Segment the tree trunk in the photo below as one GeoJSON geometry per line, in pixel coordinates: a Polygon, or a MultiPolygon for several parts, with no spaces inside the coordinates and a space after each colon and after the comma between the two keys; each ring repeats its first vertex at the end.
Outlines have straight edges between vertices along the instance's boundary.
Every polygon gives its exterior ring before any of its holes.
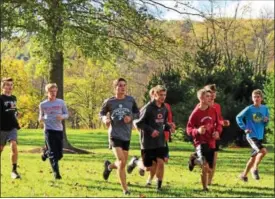
{"type": "MultiPolygon", "coordinates": [[[[49,78],[49,82],[58,84],[58,91],[57,98],[64,99],[64,57],[62,41],[62,37],[63,27],[62,8],[62,1],[56,0],[54,1],[50,1],[49,5],[51,9],[49,9],[51,13],[48,13],[50,17],[46,17],[44,18],[48,18],[47,23],[48,26],[51,31],[50,39],[51,39],[50,57],[49,78]]],[[[90,152],[84,150],[78,149],[72,146],[67,138],[65,122],[63,120],[64,131],[63,146],[63,150],[72,153],[88,153],[90,152]]]]}
{"type": "MultiPolygon", "coordinates": [[[[64,76],[63,72],[64,68],[64,60],[63,53],[62,51],[58,51],[54,53],[53,52],[51,59],[51,63],[49,71],[49,82],[56,83],[58,86],[58,93],[57,97],[61,99],[64,99],[64,76]]],[[[64,131],[63,146],[63,150],[70,153],[89,153],[88,151],[76,148],[71,145],[69,141],[66,132],[66,128],[65,123],[63,120],[64,131]]]]}

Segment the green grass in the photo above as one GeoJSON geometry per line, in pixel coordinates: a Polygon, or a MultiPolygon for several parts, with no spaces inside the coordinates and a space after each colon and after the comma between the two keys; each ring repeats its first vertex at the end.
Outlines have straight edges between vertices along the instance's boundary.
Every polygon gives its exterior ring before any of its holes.
{"type": "MultiPolygon", "coordinates": [[[[114,161],[113,153],[108,149],[107,134],[106,130],[68,130],[68,135],[69,139],[74,146],[85,149],[92,153],[85,155],[80,155],[66,154],[60,163],[61,172],[63,179],[60,181],[53,180],[49,162],[42,162],[40,158],[40,154],[35,154],[27,153],[26,151],[43,145],[43,135],[42,130],[21,130],[19,133],[19,171],[22,176],[22,180],[11,180],[10,175],[11,168],[9,157],[10,150],[7,145],[1,157],[1,197],[123,197],[120,185],[119,185],[116,172],[112,172],[107,183],[102,178],[103,160],[108,159],[114,161]]],[[[154,185],[152,188],[144,188],[146,177],[140,177],[135,169],[131,175],[127,175],[127,180],[131,193],[131,197],[274,197],[274,151],[273,146],[268,145],[269,153],[264,159],[260,166],[261,181],[254,181],[249,174],[249,183],[241,182],[238,178],[246,163],[250,154],[250,148],[238,149],[231,149],[227,148],[220,152],[217,167],[217,171],[214,179],[214,183],[210,188],[210,192],[206,193],[201,191],[200,174],[199,168],[195,168],[193,172],[188,171],[187,163],[190,152],[194,150],[191,143],[175,142],[170,143],[170,154],[171,158],[165,169],[165,178],[163,184],[164,191],[160,194],[156,193],[154,185]]],[[[134,131],[131,144],[130,156],[135,155],[140,155],[138,139],[138,134],[134,131]]]]}

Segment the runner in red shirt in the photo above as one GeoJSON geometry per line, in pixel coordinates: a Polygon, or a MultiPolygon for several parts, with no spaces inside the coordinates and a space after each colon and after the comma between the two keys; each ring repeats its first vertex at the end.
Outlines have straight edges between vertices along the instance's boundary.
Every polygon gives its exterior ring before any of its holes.
{"type": "MultiPolygon", "coordinates": [[[[225,127],[226,127],[230,125],[230,121],[228,120],[224,120],[222,114],[221,110],[221,106],[217,103],[215,103],[216,95],[216,85],[214,84],[209,84],[211,85],[207,85],[204,87],[206,90],[211,92],[211,104],[213,108],[215,108],[216,111],[219,117],[220,124],[225,127]]],[[[213,169],[212,174],[213,175],[209,176],[209,182],[208,180],[209,185],[211,185],[214,174],[216,169],[216,165],[217,159],[219,148],[220,143],[219,140],[217,140],[216,145],[214,156],[213,165],[213,169]]],[[[221,133],[220,136],[221,138],[221,133]]]]}
{"type": "Polygon", "coordinates": [[[201,177],[201,181],[203,186],[203,191],[208,191],[208,180],[211,175],[213,166],[214,152],[215,147],[216,149],[216,140],[219,139],[219,136],[222,130],[222,127],[219,121],[219,117],[215,109],[211,105],[211,93],[205,89],[200,89],[197,93],[198,98],[200,101],[199,105],[194,109],[189,118],[187,126],[187,134],[193,137],[193,140],[196,151],[197,156],[192,162],[193,165],[200,165],[202,169],[201,177]]]}
{"type": "MultiPolygon", "coordinates": [[[[216,96],[216,85],[214,84],[208,84],[210,85],[206,85],[204,88],[211,93],[211,105],[216,111],[218,115],[220,124],[225,127],[229,126],[230,125],[230,121],[228,120],[224,120],[222,114],[221,110],[221,106],[217,103],[215,102],[216,96]]],[[[212,181],[216,168],[217,157],[219,149],[219,140],[216,141],[216,146],[215,150],[213,163],[212,174],[209,178],[208,185],[211,185],[212,181]]],[[[196,153],[192,153],[190,156],[189,163],[189,170],[192,171],[194,167],[194,166],[192,163],[192,162],[196,157],[196,153]]],[[[197,106],[198,107],[199,103],[197,106]]],[[[221,138],[221,133],[220,136],[221,138]]]]}

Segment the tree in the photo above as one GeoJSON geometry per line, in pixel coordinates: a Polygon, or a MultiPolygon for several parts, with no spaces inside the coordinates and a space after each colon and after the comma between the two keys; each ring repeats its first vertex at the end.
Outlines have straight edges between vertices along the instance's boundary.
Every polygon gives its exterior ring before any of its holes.
{"type": "Polygon", "coordinates": [[[267,129],[267,141],[270,143],[274,143],[274,70],[273,72],[269,72],[267,76],[268,78],[264,88],[264,92],[265,96],[264,97],[264,101],[268,107],[269,109],[269,116],[270,114],[269,123],[267,129]]]}
{"type": "Polygon", "coordinates": [[[150,99],[149,92],[151,88],[157,85],[162,85],[166,87],[167,89],[167,95],[166,99],[167,103],[172,104],[170,105],[176,104],[182,101],[183,99],[184,93],[186,92],[185,89],[184,85],[182,84],[181,75],[178,69],[174,69],[170,67],[169,67],[155,73],[147,85],[147,90],[144,96],[144,103],[145,103],[151,100],[150,99]]]}
{"type": "Polygon", "coordinates": [[[5,66],[3,69],[2,73],[4,77],[12,77],[14,81],[14,92],[13,92],[17,97],[17,101],[19,109],[20,115],[19,121],[21,127],[29,127],[34,128],[37,126],[38,110],[39,96],[38,98],[37,92],[33,87],[31,83],[31,79],[30,77],[24,69],[24,61],[22,60],[15,59],[11,57],[6,57],[1,60],[1,65],[5,66]],[[16,74],[18,75],[13,75],[16,74]]]}
{"type": "MultiPolygon", "coordinates": [[[[64,69],[64,50],[70,47],[72,43],[78,46],[86,56],[100,57],[108,61],[111,54],[115,54],[121,56],[125,55],[121,43],[123,42],[134,47],[151,54],[162,54],[161,47],[170,41],[163,38],[165,38],[160,30],[155,25],[148,26],[148,21],[154,18],[150,14],[145,4],[165,6],[160,3],[150,0],[145,1],[141,0],[137,2],[124,0],[74,0],[70,1],[56,0],[46,0],[38,1],[26,0],[22,1],[14,0],[8,0],[1,3],[1,30],[3,38],[10,38],[21,34],[34,36],[43,49],[41,55],[47,58],[49,65],[49,73],[48,82],[54,82],[58,84],[59,88],[58,98],[63,99],[64,95],[63,87],[64,79],[63,73],[64,69]]],[[[64,141],[64,148],[74,149],[68,141],[65,132],[64,141]]],[[[187,3],[186,6],[190,7],[187,3]]]]}
{"type": "Polygon", "coordinates": [[[89,59],[86,60],[81,57],[71,61],[74,67],[65,70],[65,89],[66,93],[65,95],[67,104],[70,109],[71,114],[71,118],[70,120],[72,128],[98,128],[101,123],[99,120],[98,114],[100,110],[103,101],[112,94],[113,89],[110,80],[117,79],[119,75],[114,66],[107,62],[89,59]],[[106,82],[110,82],[109,84],[106,82]]]}

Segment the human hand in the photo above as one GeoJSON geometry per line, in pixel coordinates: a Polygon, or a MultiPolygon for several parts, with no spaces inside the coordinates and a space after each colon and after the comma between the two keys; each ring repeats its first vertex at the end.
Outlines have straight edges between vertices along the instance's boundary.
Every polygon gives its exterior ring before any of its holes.
{"type": "Polygon", "coordinates": [[[63,119],[62,114],[61,116],[60,114],[56,116],[56,118],[58,121],[62,121],[63,119]]]}
{"type": "Polygon", "coordinates": [[[268,122],[269,118],[268,117],[264,117],[263,121],[266,122],[268,122]]]}
{"type": "Polygon", "coordinates": [[[252,131],[250,129],[246,129],[245,132],[247,134],[251,133],[252,131]]]}
{"type": "Polygon", "coordinates": [[[159,136],[159,132],[156,130],[155,129],[151,135],[154,139],[156,137],[159,136]]]}
{"type": "Polygon", "coordinates": [[[130,116],[126,115],[125,117],[124,115],[124,123],[128,124],[129,123],[133,120],[132,119],[130,116]]]}
{"type": "Polygon", "coordinates": [[[203,126],[200,126],[198,129],[198,133],[202,135],[205,134],[206,130],[206,128],[203,124],[203,126]]]}
{"type": "Polygon", "coordinates": [[[214,133],[212,135],[215,140],[218,140],[220,138],[219,133],[218,131],[214,131],[214,133]]]}
{"type": "Polygon", "coordinates": [[[230,121],[228,120],[223,120],[223,121],[222,125],[226,127],[230,126],[230,121]]]}

